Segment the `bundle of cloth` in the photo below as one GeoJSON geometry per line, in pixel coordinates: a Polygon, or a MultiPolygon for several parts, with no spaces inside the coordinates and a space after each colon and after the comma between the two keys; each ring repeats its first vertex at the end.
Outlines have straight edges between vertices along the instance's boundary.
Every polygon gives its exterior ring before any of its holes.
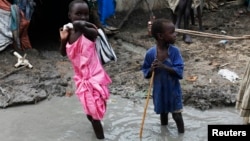
{"type": "Polygon", "coordinates": [[[0,16],[1,14],[0,23],[0,51],[2,51],[8,46],[13,43],[13,39],[12,41],[13,36],[11,31],[10,28],[11,22],[10,24],[11,19],[11,15],[10,8],[11,4],[7,1],[6,0],[2,0],[1,2],[0,0],[0,16]]]}
{"type": "Polygon", "coordinates": [[[27,49],[32,48],[31,45],[28,34],[28,29],[30,21],[31,16],[33,11],[32,10],[34,6],[35,3],[31,0],[27,1],[28,0],[15,0],[13,4],[6,0],[1,0],[0,3],[0,13],[1,17],[0,22],[0,51],[2,51],[7,47],[12,44],[16,49],[23,50],[27,49]],[[25,9],[24,13],[23,9],[25,9]],[[30,10],[26,10],[26,9],[29,9],[30,10]]]}

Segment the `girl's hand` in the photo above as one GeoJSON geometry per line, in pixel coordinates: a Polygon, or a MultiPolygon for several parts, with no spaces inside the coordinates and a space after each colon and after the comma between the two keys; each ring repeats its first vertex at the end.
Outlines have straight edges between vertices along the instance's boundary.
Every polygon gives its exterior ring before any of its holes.
{"type": "Polygon", "coordinates": [[[75,21],[71,24],[73,24],[75,29],[80,30],[85,30],[89,28],[92,28],[97,29],[97,27],[93,24],[89,22],[80,20],[76,20],[78,21],[75,21]]]}
{"type": "Polygon", "coordinates": [[[98,32],[97,27],[93,24],[89,22],[80,20],[76,21],[73,22],[74,31],[84,35],[85,37],[94,42],[95,41],[97,36],[98,36],[98,32]]]}
{"type": "Polygon", "coordinates": [[[89,22],[86,22],[86,26],[90,28],[93,28],[98,29],[96,25],[89,22]]]}
{"type": "Polygon", "coordinates": [[[63,41],[67,40],[67,39],[69,35],[69,29],[62,30],[64,29],[62,28],[59,29],[60,37],[61,41],[63,41]]]}

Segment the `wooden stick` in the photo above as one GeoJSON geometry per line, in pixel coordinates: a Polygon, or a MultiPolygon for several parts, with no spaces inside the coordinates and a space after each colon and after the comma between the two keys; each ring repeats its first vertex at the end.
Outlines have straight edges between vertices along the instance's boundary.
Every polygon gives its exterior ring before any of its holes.
{"type": "Polygon", "coordinates": [[[146,104],[144,108],[144,112],[142,121],[140,131],[140,138],[142,138],[142,132],[144,124],[146,113],[146,111],[148,106],[150,95],[153,82],[154,76],[154,72],[153,70],[150,82],[150,85],[148,91],[146,102],[146,104]]]}
{"type": "Polygon", "coordinates": [[[223,67],[229,65],[231,63],[226,63],[221,65],[218,67],[223,67]]]}
{"type": "Polygon", "coordinates": [[[7,73],[7,74],[2,75],[4,76],[0,76],[0,80],[2,80],[7,77],[15,73],[16,73],[24,68],[26,68],[26,66],[21,66],[16,69],[12,71],[7,73]]]}
{"type": "Polygon", "coordinates": [[[250,35],[244,35],[240,37],[236,37],[224,35],[209,33],[202,32],[189,30],[180,29],[176,29],[176,32],[181,33],[193,35],[197,36],[206,37],[220,39],[235,40],[239,40],[250,39],[250,35]]]}

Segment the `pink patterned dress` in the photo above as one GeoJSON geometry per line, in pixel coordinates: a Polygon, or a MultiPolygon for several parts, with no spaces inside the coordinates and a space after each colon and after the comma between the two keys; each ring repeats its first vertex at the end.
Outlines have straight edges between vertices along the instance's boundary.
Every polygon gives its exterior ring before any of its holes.
{"type": "Polygon", "coordinates": [[[94,119],[99,120],[103,119],[104,115],[106,111],[106,101],[110,96],[108,88],[108,85],[112,82],[109,76],[105,71],[98,57],[95,47],[95,42],[91,41],[82,35],[75,42],[71,44],[67,43],[66,47],[67,55],[71,62],[74,70],[74,79],[76,86],[76,93],[83,107],[84,112],[88,115],[91,115],[94,119]]]}

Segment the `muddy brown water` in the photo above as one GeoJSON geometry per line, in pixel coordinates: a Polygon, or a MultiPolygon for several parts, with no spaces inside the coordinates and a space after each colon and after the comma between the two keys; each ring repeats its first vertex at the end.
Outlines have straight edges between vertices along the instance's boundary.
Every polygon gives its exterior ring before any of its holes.
{"type": "MultiPolygon", "coordinates": [[[[146,113],[144,125],[142,132],[142,139],[139,136],[145,104],[145,100],[140,103],[135,103],[130,100],[122,98],[119,96],[112,95],[108,102],[108,109],[103,121],[104,123],[105,141],[207,141],[207,126],[210,124],[241,124],[242,120],[239,116],[237,111],[233,108],[224,108],[201,111],[188,106],[184,106],[183,116],[185,124],[185,134],[178,134],[175,123],[169,114],[169,125],[165,126],[160,125],[159,115],[156,115],[153,110],[152,100],[150,100],[146,113]]],[[[86,141],[93,141],[97,140],[93,132],[91,125],[83,113],[80,103],[74,94],[72,97],[53,97],[52,99],[44,101],[34,105],[26,105],[4,109],[0,109],[0,124],[2,129],[0,136],[0,140],[5,141],[86,141]]]]}

